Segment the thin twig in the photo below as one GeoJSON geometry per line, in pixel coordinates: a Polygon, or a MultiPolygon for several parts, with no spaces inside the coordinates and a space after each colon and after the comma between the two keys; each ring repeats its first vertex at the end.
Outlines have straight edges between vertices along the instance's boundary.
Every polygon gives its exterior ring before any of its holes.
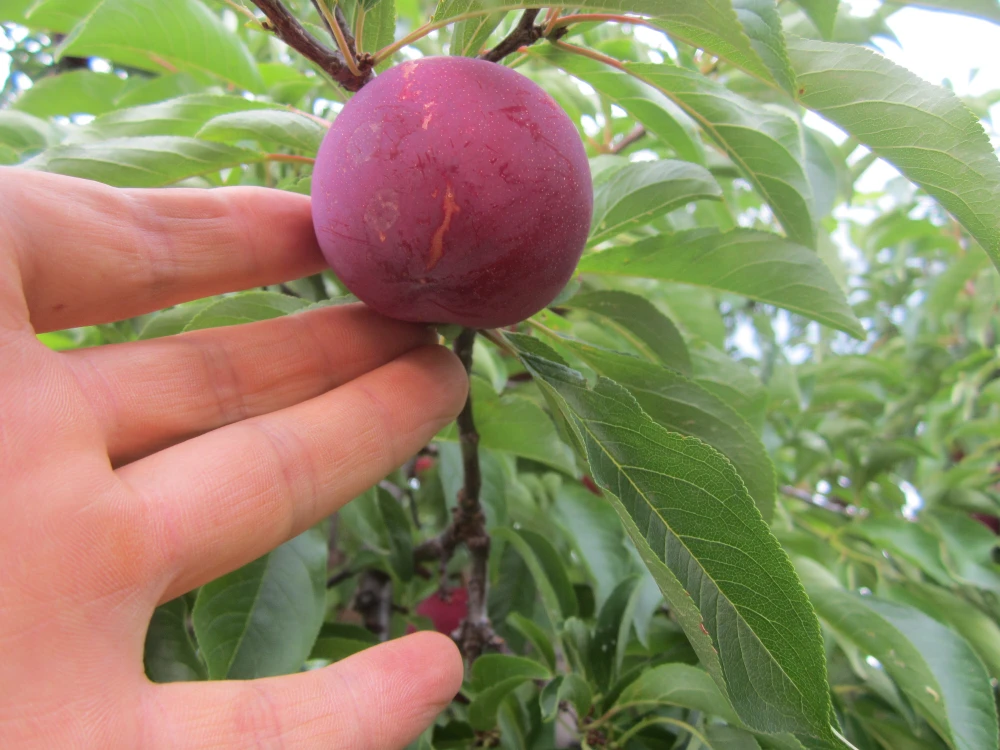
{"type": "Polygon", "coordinates": [[[360,577],[354,600],[354,608],[362,617],[366,628],[377,636],[381,642],[389,639],[392,608],[392,578],[381,570],[369,569],[360,577]]]}
{"type": "Polygon", "coordinates": [[[533,23],[541,10],[537,8],[525,9],[514,29],[504,39],[493,48],[480,56],[481,59],[493,62],[500,62],[508,55],[516,51],[523,46],[529,46],[541,38],[544,32],[544,26],[537,26],[533,23]]]}
{"type": "Polygon", "coordinates": [[[274,32],[276,36],[318,66],[328,75],[346,89],[350,91],[357,91],[373,77],[371,61],[366,59],[357,64],[359,74],[354,74],[342,54],[325,46],[306,30],[279,0],[251,0],[268,17],[264,27],[274,32]]]}
{"type": "Polygon", "coordinates": [[[865,509],[850,505],[845,505],[838,501],[817,493],[813,493],[788,485],[782,485],[780,489],[781,494],[791,498],[796,499],[815,507],[842,515],[855,517],[867,515],[865,509]]]}
{"type": "Polygon", "coordinates": [[[327,5],[325,0],[312,0],[313,4],[323,19],[325,26],[336,42],[339,50],[348,67],[353,74],[360,77],[361,73],[356,61],[356,51],[353,38],[347,28],[348,24],[338,5],[334,5],[335,11],[331,12],[327,5]]]}
{"type": "Polygon", "coordinates": [[[610,147],[609,152],[612,154],[618,154],[642,138],[646,135],[646,131],[645,127],[641,125],[637,125],[632,131],[615,144],[610,147]]]}

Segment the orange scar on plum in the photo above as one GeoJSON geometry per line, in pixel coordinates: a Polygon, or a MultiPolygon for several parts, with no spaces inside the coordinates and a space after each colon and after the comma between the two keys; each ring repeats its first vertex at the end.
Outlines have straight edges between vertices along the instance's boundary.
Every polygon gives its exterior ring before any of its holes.
{"type": "Polygon", "coordinates": [[[451,183],[447,183],[444,198],[442,204],[444,215],[443,221],[435,231],[431,241],[430,250],[428,255],[427,270],[432,270],[440,260],[443,255],[443,244],[444,236],[450,228],[451,221],[454,214],[460,212],[460,208],[456,202],[453,188],[451,183]]]}

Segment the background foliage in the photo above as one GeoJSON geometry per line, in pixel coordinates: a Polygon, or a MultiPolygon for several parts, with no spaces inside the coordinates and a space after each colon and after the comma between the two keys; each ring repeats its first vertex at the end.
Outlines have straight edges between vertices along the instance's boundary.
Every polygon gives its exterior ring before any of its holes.
{"type": "MultiPolygon", "coordinates": [[[[595,213],[589,248],[576,279],[553,306],[518,328],[476,341],[472,384],[490,537],[488,616],[504,647],[473,662],[461,695],[414,747],[813,749],[850,745],[868,750],[990,750],[997,747],[996,689],[1000,671],[1000,570],[996,535],[1000,505],[1000,276],[1000,165],[983,129],[994,95],[966,101],[924,82],[865,47],[903,3],[884,4],[867,20],[848,15],[835,0],[586,0],[576,20],[566,10],[538,16],[568,30],[556,45],[546,39],[503,60],[542,84],[578,124],[593,162],[595,213]],[[878,157],[904,174],[875,195],[856,192],[855,183],[878,157]],[[810,109],[845,132],[837,141],[810,115],[810,109]]],[[[14,66],[0,97],[0,161],[129,187],[261,185],[308,193],[312,156],[348,94],[267,32],[239,4],[184,0],[3,0],[0,17],[14,66]]],[[[332,518],[259,560],[158,609],[147,636],[146,671],[156,681],[257,677],[320,667],[411,628],[453,629],[464,613],[469,560],[461,548],[440,577],[419,551],[445,528],[463,479],[455,429],[449,429],[405,466],[332,518]]],[[[501,40],[520,18],[521,0],[348,0],[341,5],[365,52],[382,52],[379,67],[422,54],[478,54],[501,40]]],[[[346,291],[327,273],[276,287],[204,300],[118,323],[41,335],[55,349],[99,345],[259,320],[346,301],[346,291]]],[[[996,2],[915,2],[1000,23],[996,2]]],[[[327,38],[312,4],[287,3],[317,38],[327,38]]]]}

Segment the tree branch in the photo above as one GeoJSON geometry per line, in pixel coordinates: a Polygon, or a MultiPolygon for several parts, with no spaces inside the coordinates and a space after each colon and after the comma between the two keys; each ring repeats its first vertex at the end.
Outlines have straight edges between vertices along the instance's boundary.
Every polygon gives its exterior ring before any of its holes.
{"type": "Polygon", "coordinates": [[[543,36],[545,30],[544,26],[537,26],[533,23],[541,10],[537,8],[530,8],[525,10],[514,29],[499,43],[492,49],[483,54],[479,58],[492,62],[499,62],[523,46],[530,46],[543,36]]]}
{"type": "Polygon", "coordinates": [[[361,75],[355,75],[349,68],[345,59],[339,52],[329,49],[308,32],[288,10],[280,0],[251,0],[265,14],[267,21],[264,26],[275,33],[278,38],[320,67],[328,75],[346,89],[353,92],[358,90],[373,78],[372,70],[373,62],[369,59],[359,60],[357,64],[361,75]]]}
{"type": "Polygon", "coordinates": [[[779,488],[781,494],[791,498],[796,499],[818,508],[842,515],[863,517],[867,515],[866,509],[844,503],[838,498],[832,498],[816,493],[812,493],[790,485],[784,485],[779,488]]]}
{"type": "Polygon", "coordinates": [[[646,131],[645,127],[641,125],[637,125],[630,133],[625,136],[617,143],[612,145],[610,149],[610,153],[617,154],[621,152],[642,138],[646,135],[646,131]]]}
{"type": "MultiPolygon", "coordinates": [[[[458,500],[451,523],[442,533],[418,546],[414,552],[415,561],[423,562],[439,559],[443,567],[453,555],[459,544],[465,544],[471,559],[471,569],[468,582],[468,600],[466,617],[452,635],[467,661],[471,663],[488,647],[501,648],[504,642],[493,631],[487,611],[488,561],[491,541],[485,527],[485,517],[480,503],[481,475],[478,451],[479,436],[474,423],[471,392],[457,420],[463,465],[464,483],[458,494],[458,500]]],[[[466,327],[455,340],[454,351],[465,367],[467,373],[471,372],[473,348],[477,331],[466,327]]]]}

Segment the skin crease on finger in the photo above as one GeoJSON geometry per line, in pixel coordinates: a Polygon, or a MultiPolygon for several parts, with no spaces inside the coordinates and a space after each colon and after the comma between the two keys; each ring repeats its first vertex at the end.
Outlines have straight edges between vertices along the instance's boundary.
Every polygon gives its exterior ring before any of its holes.
{"type": "MultiPolygon", "coordinates": [[[[0,518],[0,611],[0,748],[33,748],[247,748],[397,750],[418,735],[457,691],[462,677],[461,658],[450,639],[424,632],[376,647],[325,669],[259,681],[154,685],[146,679],[142,661],[146,628],[157,602],[250,561],[327,514],[422,446],[462,408],[467,380],[459,362],[443,347],[429,346],[422,330],[379,318],[359,307],[227,330],[238,346],[211,341],[212,330],[181,340],[126,344],[95,352],[56,353],[39,343],[28,323],[33,303],[48,303],[45,290],[25,299],[14,253],[8,202],[0,201],[0,518]],[[284,450],[253,455],[224,449],[229,436],[247,435],[244,417],[282,435],[284,450]],[[193,373],[202,345],[224,360],[193,373]],[[145,399],[140,385],[145,374],[164,386],[145,399]],[[170,552],[162,547],[171,528],[186,539],[170,552]],[[146,470],[159,486],[155,501],[142,485],[146,470]],[[138,459],[115,471],[111,454],[138,459]],[[312,467],[308,481],[299,481],[296,467],[312,467]],[[220,406],[218,394],[241,407],[220,406]],[[252,484],[269,475],[270,489],[252,484]],[[273,462],[261,472],[260,457],[273,462]],[[225,377],[238,366],[240,378],[225,377]]],[[[126,247],[156,222],[127,231],[93,213],[61,238],[52,223],[34,233],[32,222],[44,222],[54,205],[35,205],[17,201],[22,227],[60,248],[60,255],[32,254],[32,274],[57,289],[81,285],[77,268],[94,267],[77,237],[138,257],[143,247],[126,247]]],[[[215,289],[253,287],[261,269],[215,279],[235,267],[209,255],[239,248],[202,235],[192,281],[180,276],[159,293],[174,302],[215,289]]],[[[44,180],[45,190],[26,191],[38,201],[53,190],[71,200],[95,190],[92,182],[19,172],[17,181],[44,180]]],[[[265,191],[239,191],[216,198],[228,210],[269,223],[265,191]]],[[[170,195],[167,208],[158,203],[165,190],[141,194],[148,208],[182,222],[187,198],[170,195]]],[[[123,288],[102,302],[107,315],[132,314],[142,292],[123,288]]],[[[301,274],[303,255],[291,254],[291,267],[264,269],[275,281],[301,274]]],[[[308,204],[295,199],[280,210],[308,221],[308,204]]],[[[80,287],[79,299],[101,296],[98,289],[80,287]]],[[[33,254],[39,249],[22,241],[17,253],[33,254]]]]}

